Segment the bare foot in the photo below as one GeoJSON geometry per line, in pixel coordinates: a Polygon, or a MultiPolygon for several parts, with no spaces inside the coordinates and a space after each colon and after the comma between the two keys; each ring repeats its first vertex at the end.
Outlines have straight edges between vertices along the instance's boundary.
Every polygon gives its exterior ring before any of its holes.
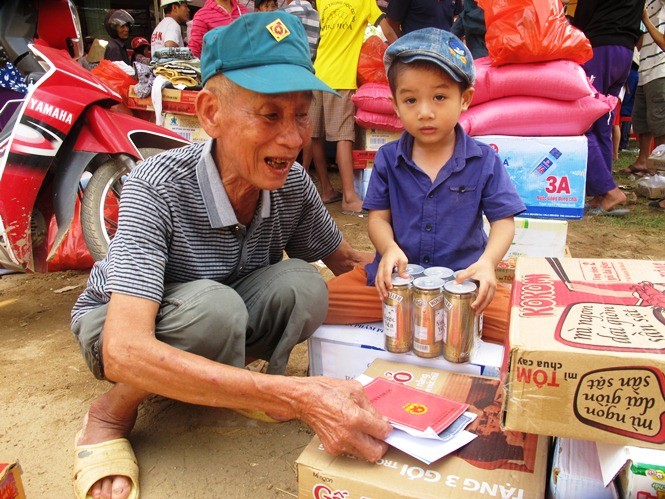
{"type": "MultiPolygon", "coordinates": [[[[136,421],[138,406],[143,397],[137,402],[121,395],[119,399],[114,395],[118,395],[118,387],[122,392],[122,385],[117,384],[110,391],[93,401],[88,412],[83,419],[83,424],[76,445],[83,445],[94,444],[116,439],[128,437],[136,421]]],[[[95,499],[126,499],[130,494],[132,487],[132,483],[128,476],[110,476],[105,477],[94,484],[87,493],[95,499]]]]}
{"type": "Polygon", "coordinates": [[[363,201],[356,195],[355,198],[351,199],[344,198],[342,202],[342,207],[341,205],[343,211],[347,211],[360,212],[362,208],[363,201]]]}
{"type": "Polygon", "coordinates": [[[589,206],[593,208],[598,208],[596,207],[600,206],[603,196],[595,196],[588,202],[589,206]]]}
{"type": "Polygon", "coordinates": [[[608,192],[603,196],[601,200],[600,205],[604,210],[609,211],[616,206],[627,201],[626,195],[617,187],[608,192]]]}

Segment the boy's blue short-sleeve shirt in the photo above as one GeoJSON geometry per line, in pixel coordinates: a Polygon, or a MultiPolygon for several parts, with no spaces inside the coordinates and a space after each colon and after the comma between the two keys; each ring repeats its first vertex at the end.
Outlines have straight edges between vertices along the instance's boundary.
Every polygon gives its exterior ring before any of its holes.
{"type": "MultiPolygon", "coordinates": [[[[470,137],[457,124],[455,149],[452,157],[439,172],[434,182],[412,160],[413,137],[405,132],[400,139],[382,146],[377,153],[363,208],[369,210],[391,210],[393,231],[396,242],[411,262],[425,267],[445,266],[455,270],[463,269],[476,262],[485,249],[487,237],[483,229],[482,213],[491,222],[524,212],[525,207],[499,157],[494,150],[470,137]]],[[[381,255],[377,254],[373,262],[366,267],[369,285],[373,285],[381,255]]]]}

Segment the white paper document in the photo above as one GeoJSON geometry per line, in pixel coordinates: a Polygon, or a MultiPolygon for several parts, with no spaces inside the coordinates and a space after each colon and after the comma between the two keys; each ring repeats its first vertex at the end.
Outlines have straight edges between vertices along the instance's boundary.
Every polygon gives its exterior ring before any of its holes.
{"type": "MultiPolygon", "coordinates": [[[[464,429],[478,417],[474,412],[466,411],[445,430],[438,435],[432,428],[422,431],[391,422],[394,429],[384,441],[396,448],[427,464],[431,463],[451,453],[467,444],[476,438],[476,435],[464,429]]],[[[363,374],[355,378],[364,386],[374,379],[363,374]]]]}

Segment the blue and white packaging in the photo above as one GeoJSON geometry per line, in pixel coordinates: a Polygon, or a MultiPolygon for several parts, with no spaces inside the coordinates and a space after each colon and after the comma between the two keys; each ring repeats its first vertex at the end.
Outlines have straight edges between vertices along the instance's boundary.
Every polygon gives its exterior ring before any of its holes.
{"type": "Polygon", "coordinates": [[[588,156],[586,136],[558,137],[523,137],[493,135],[473,137],[491,146],[498,154],[527,209],[522,217],[554,219],[582,219],[584,212],[587,156],[588,156]]]}
{"type": "Polygon", "coordinates": [[[376,358],[450,371],[493,377],[499,377],[504,353],[504,346],[480,340],[469,362],[461,363],[448,362],[442,356],[435,358],[424,358],[417,356],[412,352],[404,353],[392,353],[385,350],[385,339],[382,322],[348,325],[321,325],[308,340],[309,372],[311,376],[325,376],[343,379],[356,379],[376,358]]]}

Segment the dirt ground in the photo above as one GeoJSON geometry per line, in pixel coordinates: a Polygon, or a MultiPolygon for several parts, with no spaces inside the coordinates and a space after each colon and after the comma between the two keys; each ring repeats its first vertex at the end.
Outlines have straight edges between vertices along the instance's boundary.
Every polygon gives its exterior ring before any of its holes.
{"type": "MultiPolygon", "coordinates": [[[[108,388],[108,384],[95,380],[86,368],[69,327],[69,310],[86,283],[87,272],[68,271],[37,275],[16,274],[0,277],[0,408],[0,460],[19,459],[24,471],[23,481],[29,498],[59,498],[72,496],[71,476],[74,439],[90,401],[108,388]]],[[[195,498],[232,497],[297,497],[295,461],[312,436],[311,429],[297,421],[274,425],[247,420],[227,410],[193,406],[154,396],[143,404],[131,440],[140,463],[142,496],[146,498],[189,497],[195,498]]],[[[609,219],[587,219],[570,222],[568,242],[573,256],[665,260],[662,233],[638,225],[633,229],[620,228],[609,219]]],[[[367,219],[341,215],[339,203],[329,207],[345,236],[356,248],[370,250],[371,245],[366,234],[367,219]]],[[[306,345],[300,345],[293,354],[289,366],[289,375],[305,376],[308,362],[306,345]]]]}

